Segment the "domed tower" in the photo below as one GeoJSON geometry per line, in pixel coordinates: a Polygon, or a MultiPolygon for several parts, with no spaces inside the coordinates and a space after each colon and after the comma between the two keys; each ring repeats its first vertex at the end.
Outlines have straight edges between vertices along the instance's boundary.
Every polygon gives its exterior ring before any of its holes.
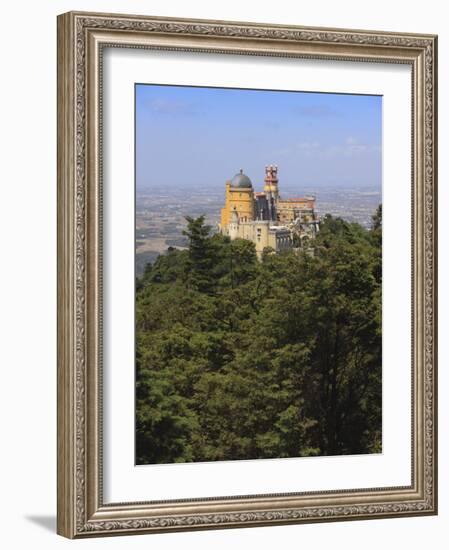
{"type": "Polygon", "coordinates": [[[243,173],[243,169],[240,169],[239,173],[238,173],[232,178],[231,183],[231,187],[235,189],[252,189],[252,183],[250,179],[247,175],[243,173]]]}
{"type": "Polygon", "coordinates": [[[230,181],[226,182],[226,203],[221,213],[221,225],[222,231],[226,231],[225,228],[231,223],[231,213],[236,212],[239,223],[249,222],[254,220],[255,207],[254,202],[254,193],[252,183],[249,177],[241,170],[230,181]]]}

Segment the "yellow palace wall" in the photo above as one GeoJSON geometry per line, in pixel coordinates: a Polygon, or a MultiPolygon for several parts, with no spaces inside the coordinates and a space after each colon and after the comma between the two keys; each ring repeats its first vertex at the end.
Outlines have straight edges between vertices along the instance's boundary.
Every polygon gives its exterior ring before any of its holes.
{"type": "Polygon", "coordinates": [[[230,222],[230,214],[235,209],[238,213],[239,217],[239,221],[243,222],[254,220],[254,207],[253,188],[232,188],[229,181],[226,184],[226,197],[225,206],[221,211],[221,226],[227,226],[230,222]]]}

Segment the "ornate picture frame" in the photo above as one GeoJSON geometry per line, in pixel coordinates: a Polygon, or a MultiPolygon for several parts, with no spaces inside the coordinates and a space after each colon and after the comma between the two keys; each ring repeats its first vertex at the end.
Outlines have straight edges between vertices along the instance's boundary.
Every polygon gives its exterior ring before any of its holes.
{"type": "Polygon", "coordinates": [[[437,203],[437,36],[429,35],[301,27],[279,25],[74,12],[58,16],[58,473],[58,533],[69,538],[112,535],[360,519],[429,515],[437,514],[437,203]],[[412,267],[411,434],[411,485],[274,494],[261,490],[261,494],[235,497],[231,495],[195,499],[153,500],[150,493],[146,502],[105,502],[103,496],[103,380],[102,207],[103,166],[102,149],[102,58],[105,48],[122,48],[230,54],[354,62],[402,64],[411,67],[412,127],[411,160],[412,186],[412,267]]]}

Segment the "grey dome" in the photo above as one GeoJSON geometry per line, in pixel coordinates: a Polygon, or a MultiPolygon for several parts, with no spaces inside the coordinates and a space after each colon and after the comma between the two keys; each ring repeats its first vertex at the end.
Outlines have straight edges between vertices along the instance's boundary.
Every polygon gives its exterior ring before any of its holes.
{"type": "Polygon", "coordinates": [[[240,173],[236,174],[232,179],[231,182],[231,186],[235,188],[252,188],[252,183],[248,176],[243,173],[243,170],[240,170],[240,173]]]}

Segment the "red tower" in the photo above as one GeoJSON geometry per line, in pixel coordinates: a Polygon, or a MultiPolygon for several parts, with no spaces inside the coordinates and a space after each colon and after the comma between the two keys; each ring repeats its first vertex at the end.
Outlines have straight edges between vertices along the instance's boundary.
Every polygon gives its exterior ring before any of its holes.
{"type": "Polygon", "coordinates": [[[269,193],[276,203],[279,197],[278,190],[278,176],[277,178],[278,167],[274,165],[269,165],[265,167],[264,190],[268,197],[269,193]]]}

